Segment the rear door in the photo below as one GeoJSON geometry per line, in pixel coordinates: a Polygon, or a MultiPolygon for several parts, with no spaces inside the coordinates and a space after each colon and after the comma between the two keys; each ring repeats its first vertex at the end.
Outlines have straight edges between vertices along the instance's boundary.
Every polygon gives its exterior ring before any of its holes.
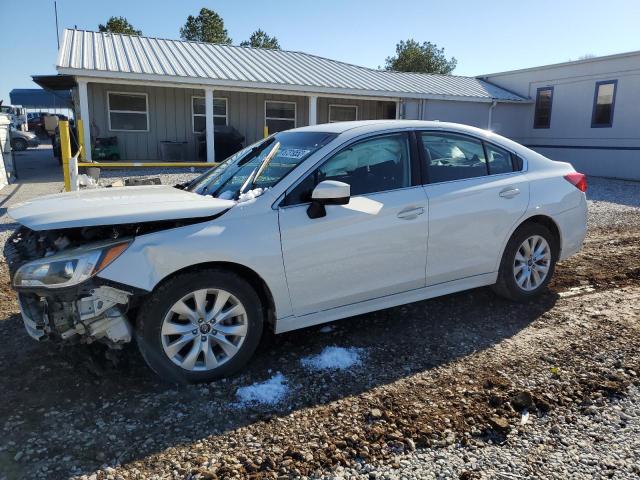
{"type": "Polygon", "coordinates": [[[429,200],[429,233],[427,263],[427,286],[492,272],[496,270],[507,235],[526,211],[529,199],[529,187],[520,170],[522,163],[520,159],[505,149],[472,137],[455,133],[433,132],[420,132],[418,136],[424,159],[428,183],[424,187],[429,200]]]}
{"type": "Polygon", "coordinates": [[[427,199],[419,180],[415,145],[411,148],[412,138],[405,132],[378,136],[355,142],[331,157],[312,172],[285,196],[285,204],[278,209],[284,265],[294,314],[302,315],[424,287],[425,281],[427,231],[427,199]],[[322,180],[336,180],[351,184],[351,197],[348,205],[330,205],[326,207],[326,216],[312,219],[307,214],[311,190],[322,180]]]}

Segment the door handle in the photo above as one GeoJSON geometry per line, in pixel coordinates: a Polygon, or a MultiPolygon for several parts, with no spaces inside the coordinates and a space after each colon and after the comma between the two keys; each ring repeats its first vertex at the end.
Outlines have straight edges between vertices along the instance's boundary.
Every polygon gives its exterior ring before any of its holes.
{"type": "Polygon", "coordinates": [[[409,220],[417,218],[420,215],[424,213],[424,207],[411,207],[400,211],[397,215],[397,217],[401,219],[409,220]]]}
{"type": "Polygon", "coordinates": [[[520,194],[520,189],[516,188],[509,187],[502,190],[499,194],[500,197],[509,199],[514,197],[520,194]]]}

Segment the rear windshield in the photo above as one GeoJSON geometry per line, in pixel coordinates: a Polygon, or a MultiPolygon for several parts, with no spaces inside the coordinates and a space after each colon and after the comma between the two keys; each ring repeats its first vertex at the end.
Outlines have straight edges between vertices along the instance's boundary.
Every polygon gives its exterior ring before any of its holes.
{"type": "Polygon", "coordinates": [[[210,195],[220,198],[235,199],[239,197],[241,189],[245,192],[249,189],[267,189],[273,187],[291,171],[313,153],[333,140],[338,135],[333,133],[313,132],[279,132],[240,151],[227,159],[219,165],[208,171],[187,185],[186,190],[203,195],[210,195]]]}

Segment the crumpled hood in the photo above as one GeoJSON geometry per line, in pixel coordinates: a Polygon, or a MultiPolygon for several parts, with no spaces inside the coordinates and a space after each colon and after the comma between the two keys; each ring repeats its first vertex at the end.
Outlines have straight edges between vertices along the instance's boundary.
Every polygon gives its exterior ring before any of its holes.
{"type": "Polygon", "coordinates": [[[174,220],[213,216],[230,208],[237,203],[232,200],[226,200],[200,195],[164,185],[120,187],[94,189],[43,196],[8,208],[8,213],[13,219],[33,230],[45,230],[76,227],[138,223],[163,220],[174,220]]]}

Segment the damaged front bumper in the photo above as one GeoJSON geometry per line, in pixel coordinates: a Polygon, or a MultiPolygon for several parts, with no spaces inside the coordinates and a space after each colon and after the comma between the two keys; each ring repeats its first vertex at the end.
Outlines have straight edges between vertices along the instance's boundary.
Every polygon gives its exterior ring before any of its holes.
{"type": "Polygon", "coordinates": [[[131,341],[132,337],[131,323],[126,316],[133,293],[107,285],[84,286],[81,292],[52,293],[51,291],[19,291],[18,295],[20,307],[25,328],[31,337],[37,340],[50,340],[66,343],[90,343],[99,341],[115,348],[131,341]]]}

